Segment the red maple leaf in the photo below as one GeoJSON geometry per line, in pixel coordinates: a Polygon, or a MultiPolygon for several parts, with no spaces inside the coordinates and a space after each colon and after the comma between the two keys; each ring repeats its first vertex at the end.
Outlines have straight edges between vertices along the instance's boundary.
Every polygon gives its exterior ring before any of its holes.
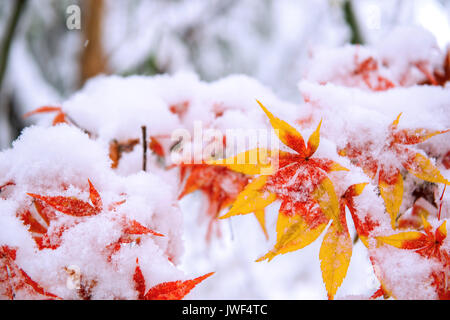
{"type": "Polygon", "coordinates": [[[49,205],[58,211],[68,215],[80,217],[96,215],[101,212],[103,207],[101,198],[99,194],[90,181],[88,179],[89,185],[89,197],[92,204],[78,199],[74,197],[52,196],[43,196],[30,193],[26,193],[30,196],[34,198],[42,201],[49,205]]]}
{"type": "Polygon", "coordinates": [[[162,237],[164,237],[164,235],[156,232],[144,226],[135,220],[130,220],[125,217],[124,216],[121,223],[122,225],[122,234],[119,239],[115,242],[107,246],[107,250],[109,251],[108,258],[107,257],[108,262],[111,262],[112,255],[116,253],[121,249],[122,245],[132,243],[140,244],[142,234],[143,235],[152,235],[162,237]]]}
{"type": "Polygon", "coordinates": [[[423,217],[424,232],[412,231],[401,232],[389,236],[377,237],[380,242],[386,244],[402,249],[413,251],[421,256],[438,262],[442,267],[438,270],[434,270],[431,275],[433,278],[433,285],[436,289],[439,299],[449,300],[450,296],[450,256],[447,250],[442,247],[444,240],[447,236],[446,221],[434,230],[429,222],[423,217]]]}
{"type": "Polygon", "coordinates": [[[384,91],[395,87],[395,85],[388,79],[380,75],[378,69],[378,63],[373,57],[369,57],[364,60],[360,63],[357,62],[357,56],[355,56],[355,60],[356,66],[354,73],[355,76],[361,76],[364,82],[371,90],[376,91],[384,91]]]}
{"type": "Polygon", "coordinates": [[[16,249],[13,249],[7,246],[0,246],[0,294],[7,297],[11,300],[15,299],[17,294],[24,291],[27,295],[37,299],[60,299],[59,297],[47,291],[36,282],[29,277],[27,273],[23,270],[15,263],[16,257],[16,249]]]}
{"type": "Polygon", "coordinates": [[[133,280],[135,284],[135,288],[138,293],[138,300],[180,300],[184,298],[195,286],[207,278],[214,274],[214,272],[209,273],[194,279],[182,281],[182,280],[161,283],[151,288],[146,292],[145,279],[140,268],[139,263],[137,258],[135,272],[133,276],[133,280]]]}
{"type": "MultiPolygon", "coordinates": [[[[62,234],[72,226],[66,223],[57,225],[58,216],[55,210],[71,216],[79,217],[95,215],[101,212],[103,205],[100,195],[89,180],[89,197],[92,204],[72,197],[53,196],[55,197],[44,196],[28,193],[34,200],[34,210],[30,208],[18,212],[18,216],[29,229],[40,251],[47,248],[54,249],[60,247],[62,234]],[[54,228],[49,228],[52,222],[54,228]]],[[[116,205],[123,203],[119,201],[116,205]]],[[[73,224],[78,223],[74,220],[73,224]]]]}

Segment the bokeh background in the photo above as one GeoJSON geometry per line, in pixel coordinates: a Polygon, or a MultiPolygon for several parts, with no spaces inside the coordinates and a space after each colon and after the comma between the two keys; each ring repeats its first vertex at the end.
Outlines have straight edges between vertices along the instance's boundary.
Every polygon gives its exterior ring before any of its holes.
{"type": "Polygon", "coordinates": [[[264,0],[24,0],[0,0],[0,149],[7,148],[27,124],[22,116],[25,112],[42,105],[60,103],[77,90],[90,78],[102,73],[125,75],[137,74],[150,75],[188,70],[196,72],[203,80],[214,80],[233,73],[243,73],[254,77],[274,90],[280,97],[294,102],[300,99],[296,85],[302,74],[308,55],[316,48],[341,46],[346,43],[370,44],[383,37],[398,25],[420,25],[432,32],[443,49],[450,38],[450,1],[445,0],[264,0]],[[67,26],[70,5],[80,6],[81,28],[70,30],[67,26]]]}

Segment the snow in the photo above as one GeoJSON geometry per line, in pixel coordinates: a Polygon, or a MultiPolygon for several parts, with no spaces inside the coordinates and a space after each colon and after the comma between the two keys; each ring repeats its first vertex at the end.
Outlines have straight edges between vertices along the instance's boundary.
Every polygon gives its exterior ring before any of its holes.
{"type": "MultiPolygon", "coordinates": [[[[60,297],[68,299],[77,298],[76,291],[67,288],[64,267],[71,265],[77,266],[85,279],[95,280],[97,284],[92,293],[93,299],[135,298],[134,284],[132,280],[135,266],[133,262],[139,257],[140,265],[150,284],[156,285],[160,279],[183,277],[182,273],[173,266],[168,257],[175,263],[180,259],[182,252],[181,234],[182,218],[172,187],[153,174],[141,172],[123,177],[119,176],[111,170],[107,150],[78,129],[64,124],[53,127],[31,127],[26,129],[11,149],[0,154],[2,185],[7,181],[13,181],[16,185],[9,186],[1,193],[0,204],[2,208],[2,226],[9,226],[1,232],[2,244],[20,248],[16,261],[32,279],[60,297]],[[102,198],[104,208],[100,214],[90,217],[75,217],[59,214],[55,223],[69,226],[68,230],[63,233],[61,245],[54,250],[48,249],[38,250],[31,236],[15,214],[24,208],[31,207],[31,198],[25,193],[32,193],[51,196],[56,195],[85,199],[89,197],[87,191],[88,179],[92,182],[102,198]],[[165,237],[143,239],[140,246],[125,248],[112,258],[113,264],[107,262],[106,247],[117,240],[121,235],[121,216],[135,220],[147,227],[165,235],[165,237]],[[123,200],[127,201],[115,210],[108,209],[109,204],[123,200]]],[[[49,230],[54,226],[52,220],[49,230]]]]}
{"type": "MultiPolygon", "coordinates": [[[[137,257],[148,288],[162,282],[190,278],[213,271],[217,274],[188,294],[187,299],[321,299],[327,296],[322,282],[318,253],[323,234],[312,244],[304,249],[277,257],[270,263],[254,261],[273,247],[279,202],[272,203],[266,210],[268,241],[253,214],[215,221],[221,234],[206,242],[206,232],[210,218],[206,212],[205,195],[197,192],[177,201],[181,188],[178,169],[170,151],[175,142],[172,138],[175,131],[186,132],[192,139],[192,144],[183,147],[201,150],[213,137],[206,137],[208,131],[226,135],[228,147],[234,136],[248,138],[249,145],[236,144],[227,156],[259,145],[273,147],[269,140],[273,134],[269,121],[256,102],[260,100],[276,116],[288,122],[301,132],[306,142],[322,119],[320,145],[313,157],[330,159],[350,170],[328,173],[338,196],[342,196],[350,185],[368,183],[361,195],[354,197],[356,213],[361,222],[369,217],[374,223],[368,250],[360,240],[354,245],[349,270],[336,298],[370,297],[380,286],[380,277],[396,299],[428,299],[437,298],[429,275],[440,266],[412,251],[377,245],[374,237],[392,233],[391,221],[377,187],[378,180],[369,178],[357,164],[337,153],[349,143],[364,151],[365,160],[375,158],[387,168],[397,168],[406,155],[392,151],[390,126],[401,112],[398,128],[444,130],[450,127],[449,86],[421,85],[428,78],[415,64],[422,63],[431,72],[443,62],[443,56],[430,33],[414,28],[400,28],[380,43],[365,47],[349,46],[314,53],[306,73],[297,86],[304,100],[293,103],[282,100],[269,88],[252,78],[241,74],[206,83],[190,72],[156,76],[100,76],[90,80],[83,88],[61,104],[70,124],[61,124],[51,127],[49,117],[43,117],[38,126],[27,127],[11,148],[0,153],[0,186],[10,182],[15,184],[2,188],[0,195],[0,244],[19,248],[16,261],[31,277],[50,292],[67,299],[77,299],[77,291],[67,286],[68,268],[79,268],[84,280],[93,283],[92,299],[135,299],[137,294],[132,280],[137,257]],[[75,197],[84,201],[89,199],[88,178],[99,192],[103,202],[103,210],[94,216],[74,217],[57,212],[48,229],[55,236],[59,226],[67,226],[56,249],[39,250],[31,234],[19,218],[21,211],[32,208],[32,199],[27,193],[51,196],[75,197]],[[143,151],[141,143],[123,154],[116,169],[111,169],[110,142],[141,139],[141,126],[146,126],[148,136],[158,139],[167,156],[163,159],[148,149],[147,172],[142,171],[143,151]],[[165,236],[142,235],[140,241],[125,244],[108,259],[107,247],[122,236],[124,219],[133,220],[165,236]],[[359,64],[368,58],[373,58],[378,67],[368,80],[355,72],[359,64]],[[394,86],[378,92],[371,87],[377,74],[390,80],[394,86]],[[248,135],[265,129],[266,139],[258,141],[248,135]],[[122,200],[127,200],[113,209],[109,206],[122,200]],[[373,269],[369,255],[376,261],[373,269]]],[[[442,163],[442,158],[450,149],[448,135],[442,134],[420,144],[407,147],[428,156],[448,180],[450,172],[442,163]]],[[[413,191],[424,182],[400,169],[404,177],[404,201],[399,214],[405,214],[414,205],[413,191]]],[[[312,179],[306,179],[293,196],[297,201],[307,200],[314,187],[312,179]]],[[[448,217],[449,193],[444,196],[443,218],[448,217]]],[[[356,234],[351,215],[346,213],[352,239],[356,234]]],[[[428,219],[434,227],[439,226],[435,210],[428,219]]],[[[225,178],[222,188],[232,193],[236,191],[225,178]]],[[[440,185],[434,189],[435,200],[444,190],[440,185]]],[[[293,192],[287,183],[280,192],[293,192]]],[[[447,238],[442,246],[447,252],[450,244],[447,238]]],[[[303,174],[301,167],[290,180],[303,174]]]]}

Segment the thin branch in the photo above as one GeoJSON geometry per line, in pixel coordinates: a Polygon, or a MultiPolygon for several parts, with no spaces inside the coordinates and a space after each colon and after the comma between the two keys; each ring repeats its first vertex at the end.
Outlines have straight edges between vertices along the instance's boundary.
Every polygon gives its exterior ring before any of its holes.
{"type": "Polygon", "coordinates": [[[2,85],[8,61],[9,53],[14,34],[19,22],[21,14],[24,12],[25,5],[28,0],[15,0],[15,6],[13,10],[13,14],[10,22],[6,29],[5,39],[2,48],[0,58],[0,91],[1,93],[2,85]]]}
{"type": "Polygon", "coordinates": [[[142,170],[145,171],[146,171],[147,155],[147,139],[146,126],[142,126],[141,128],[142,132],[142,139],[143,153],[143,157],[142,170]]]}

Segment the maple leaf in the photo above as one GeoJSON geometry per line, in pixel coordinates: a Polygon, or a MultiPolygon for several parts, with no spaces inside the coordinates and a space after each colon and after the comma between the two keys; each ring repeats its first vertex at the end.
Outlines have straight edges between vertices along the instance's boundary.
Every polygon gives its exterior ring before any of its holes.
{"type": "Polygon", "coordinates": [[[434,280],[433,284],[436,288],[436,290],[440,299],[448,299],[450,296],[450,256],[447,250],[442,247],[444,240],[447,236],[446,221],[434,230],[430,223],[422,216],[422,223],[424,227],[424,232],[414,231],[407,231],[393,234],[389,236],[382,236],[375,238],[380,242],[401,249],[411,250],[425,258],[437,261],[442,265],[442,269],[431,273],[434,280]]]}
{"type": "Polygon", "coordinates": [[[349,187],[344,194],[342,199],[349,210],[357,233],[359,238],[366,247],[369,247],[368,240],[371,233],[375,228],[379,226],[379,223],[374,221],[369,215],[365,215],[364,220],[359,217],[356,210],[354,202],[354,197],[359,196],[363,191],[367,184],[368,183],[361,183],[359,184],[355,184],[349,187]]]}
{"type": "Polygon", "coordinates": [[[188,101],[184,101],[182,102],[170,105],[169,110],[174,114],[178,115],[179,118],[183,118],[186,113],[187,112],[190,105],[190,102],[188,101]]]}
{"type": "Polygon", "coordinates": [[[378,74],[378,69],[379,71],[378,63],[373,57],[369,57],[364,60],[360,63],[357,62],[357,56],[355,56],[356,66],[354,71],[354,75],[360,75],[365,83],[369,89],[376,91],[384,91],[395,87],[395,85],[388,79],[378,74]]]}
{"type": "Polygon", "coordinates": [[[419,197],[414,203],[411,209],[402,214],[398,219],[398,229],[415,229],[417,230],[423,227],[422,221],[423,221],[422,217],[427,218],[432,215],[436,215],[441,211],[437,211],[435,207],[431,203],[424,199],[425,198],[419,197]]]}
{"type": "Polygon", "coordinates": [[[384,290],[383,286],[380,286],[369,299],[372,300],[376,299],[383,296],[386,300],[389,296],[389,294],[385,292],[385,288],[384,290]]]}
{"type": "Polygon", "coordinates": [[[121,249],[122,245],[132,243],[140,244],[142,235],[151,235],[160,237],[164,237],[164,235],[154,231],[144,226],[135,220],[131,220],[124,217],[121,222],[122,228],[122,234],[119,239],[115,242],[110,244],[106,247],[109,252],[107,260],[109,262],[111,262],[112,255],[116,253],[121,249]]]}
{"type": "Polygon", "coordinates": [[[149,147],[156,155],[160,157],[164,157],[165,155],[165,151],[163,147],[159,141],[155,137],[151,136],[150,138],[149,147]]]}
{"type": "Polygon", "coordinates": [[[321,122],[305,144],[303,137],[298,131],[287,123],[271,114],[261,103],[257,101],[268,117],[280,141],[296,152],[271,151],[269,156],[268,150],[254,149],[227,159],[212,161],[208,163],[226,167],[239,172],[255,175],[265,173],[253,179],[239,195],[231,209],[224,217],[258,212],[277,199],[282,201],[277,222],[277,240],[274,249],[256,261],[271,260],[277,255],[300,249],[312,243],[323,231],[331,220],[331,224],[327,232],[320,252],[321,266],[323,278],[330,299],[332,299],[346,274],[351,255],[352,245],[345,219],[346,196],[342,198],[340,202],[336,195],[332,181],[327,177],[327,173],[337,170],[348,170],[330,159],[312,158],[320,143],[320,130],[321,122]],[[274,153],[278,160],[278,169],[274,164],[274,153]],[[251,158],[257,161],[252,163],[243,161],[251,158]]]}
{"type": "Polygon", "coordinates": [[[3,189],[4,188],[8,186],[15,185],[15,183],[11,181],[9,181],[2,185],[0,185],[0,193],[3,189]]]}
{"type": "Polygon", "coordinates": [[[55,118],[53,120],[53,125],[55,125],[61,123],[69,123],[67,120],[65,113],[63,112],[61,107],[51,106],[45,106],[38,108],[29,112],[24,115],[25,118],[36,114],[56,112],[55,118]]]}
{"type": "Polygon", "coordinates": [[[74,197],[52,196],[44,196],[30,193],[26,193],[30,196],[36,199],[40,200],[49,205],[58,211],[68,215],[80,217],[85,216],[90,216],[95,215],[101,212],[103,207],[101,198],[99,194],[95,188],[92,184],[90,180],[88,180],[89,186],[89,197],[91,201],[92,205],[89,203],[78,199],[74,197]]]}
{"type": "Polygon", "coordinates": [[[130,139],[126,141],[120,141],[120,142],[114,139],[110,144],[109,149],[109,156],[112,161],[111,168],[117,168],[119,164],[119,162],[123,154],[123,153],[127,153],[133,151],[134,147],[138,144],[140,140],[138,139],[130,139]]]}
{"type": "MultiPolygon", "coordinates": [[[[326,204],[317,205],[311,204],[313,208],[308,208],[302,205],[300,210],[309,210],[310,214],[306,219],[301,215],[289,215],[283,214],[283,207],[280,208],[280,212],[277,224],[277,241],[273,249],[256,261],[272,260],[275,256],[303,248],[315,241],[325,229],[332,219],[332,221],[326,233],[321,246],[319,254],[319,258],[321,262],[322,277],[326,287],[329,299],[333,299],[347,272],[351,257],[352,251],[352,241],[349,234],[345,216],[345,208],[347,207],[353,216],[357,216],[353,198],[361,194],[367,183],[351,185],[339,199],[335,198],[332,202],[339,202],[339,212],[337,218],[331,219],[324,215],[321,212],[326,204]]],[[[332,210],[338,204],[332,204],[328,210],[332,210]]],[[[360,237],[365,240],[364,236],[360,237]]]]}
{"type": "Polygon", "coordinates": [[[34,207],[34,210],[28,208],[17,214],[19,218],[28,228],[28,230],[31,234],[39,249],[40,250],[47,249],[55,249],[59,247],[61,243],[61,239],[63,232],[69,227],[66,225],[57,226],[49,231],[50,221],[56,219],[56,215],[52,208],[36,198],[33,203],[34,207]]]}
{"type": "Polygon", "coordinates": [[[226,168],[205,164],[195,164],[193,165],[181,164],[180,175],[182,180],[189,169],[190,173],[186,180],[184,187],[177,199],[181,199],[185,196],[197,190],[201,190],[208,198],[209,206],[206,212],[211,218],[207,235],[208,240],[212,231],[212,225],[216,220],[221,210],[231,205],[235,200],[237,196],[244,188],[248,181],[248,177],[241,173],[234,172],[226,168]]]}
{"type": "Polygon", "coordinates": [[[420,128],[412,130],[410,129],[398,129],[398,125],[401,114],[401,112],[389,128],[389,134],[387,138],[387,142],[381,150],[381,154],[392,153],[399,159],[399,165],[396,166],[388,165],[381,160],[373,157],[367,149],[372,145],[368,143],[363,147],[356,147],[349,142],[345,148],[338,150],[338,153],[351,159],[354,164],[360,166],[370,178],[375,179],[378,172],[378,184],[381,195],[385,203],[386,211],[390,214],[392,227],[395,229],[397,216],[403,199],[403,178],[400,171],[401,167],[405,168],[409,172],[420,179],[430,182],[439,183],[450,184],[442,175],[427,157],[409,148],[408,146],[420,143],[425,141],[436,135],[448,132],[450,130],[438,131],[434,131],[420,128]]]}
{"type": "MultiPolygon", "coordinates": [[[[18,212],[17,214],[19,218],[27,227],[37,245],[39,250],[48,249],[54,250],[60,246],[61,242],[61,238],[63,233],[72,226],[66,223],[58,225],[56,221],[57,215],[54,210],[56,210],[68,215],[78,217],[95,215],[101,212],[103,205],[100,195],[89,180],[89,197],[92,205],[87,202],[82,201],[73,197],[68,197],[56,196],[54,197],[44,196],[28,193],[28,195],[34,198],[33,204],[35,209],[27,208],[18,212]],[[49,228],[52,221],[54,227],[49,228]]],[[[119,202],[110,207],[110,209],[124,202],[119,202]]],[[[74,220],[73,224],[78,223],[74,220]]]]}
{"type": "Polygon", "coordinates": [[[135,284],[135,288],[138,293],[138,300],[180,300],[184,298],[195,286],[207,278],[213,275],[214,272],[209,273],[191,280],[180,281],[182,280],[161,283],[151,288],[146,292],[145,279],[140,268],[139,263],[137,258],[135,272],[133,276],[133,280],[135,284]]]}
{"type": "Polygon", "coordinates": [[[35,298],[40,299],[60,299],[59,297],[47,291],[30,277],[28,274],[15,263],[16,257],[16,249],[13,249],[7,246],[0,246],[0,286],[1,294],[12,300],[14,299],[19,291],[23,291],[35,298]]]}

